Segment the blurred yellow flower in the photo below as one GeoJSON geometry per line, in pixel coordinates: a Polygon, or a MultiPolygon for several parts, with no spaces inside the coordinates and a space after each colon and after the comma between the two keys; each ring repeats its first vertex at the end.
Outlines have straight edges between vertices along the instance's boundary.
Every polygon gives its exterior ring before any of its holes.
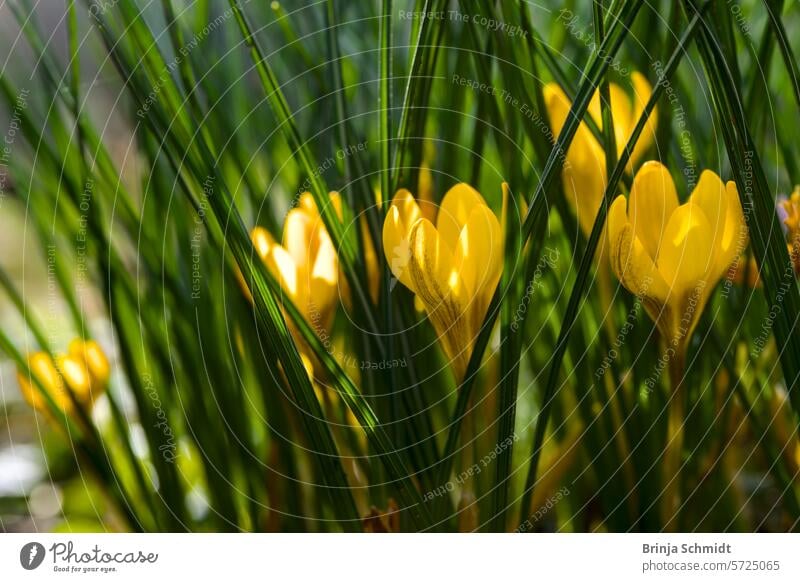
{"type": "Polygon", "coordinates": [[[452,187],[444,197],[436,219],[436,226],[424,216],[414,197],[406,190],[397,191],[383,226],[384,253],[394,276],[420,299],[452,365],[457,379],[463,378],[476,338],[501,275],[503,264],[503,237],[500,223],[479,193],[469,185],[461,183],[452,187]]]}
{"type": "MultiPolygon", "coordinates": [[[[339,279],[338,275],[339,265],[335,249],[310,193],[302,193],[298,205],[290,210],[285,219],[282,244],[276,242],[270,233],[262,227],[255,227],[251,232],[251,238],[258,255],[279,283],[283,292],[301,312],[306,320],[319,332],[330,328],[336,308],[339,279]]],[[[338,193],[332,192],[329,198],[337,213],[341,218],[341,200],[338,193]]],[[[253,300],[247,290],[248,299],[253,300]]]]}
{"type": "MultiPolygon", "coordinates": [[[[564,194],[575,212],[582,230],[588,236],[593,225],[607,182],[606,159],[603,146],[597,140],[586,123],[581,121],[566,155],[562,174],[564,194]]],[[[633,98],[629,97],[621,87],[613,83],[609,84],[610,103],[613,121],[617,155],[621,155],[652,92],[652,87],[645,77],[637,72],[633,72],[631,78],[633,89],[633,98]]],[[[552,128],[556,135],[560,134],[569,113],[571,104],[561,87],[554,83],[548,83],[543,90],[545,102],[552,128]]],[[[634,149],[627,168],[630,173],[646,151],[654,143],[658,111],[654,109],[634,149]]],[[[599,92],[595,92],[587,112],[602,130],[602,116],[599,92]]]]}
{"type": "Polygon", "coordinates": [[[786,199],[781,201],[780,204],[785,214],[783,221],[788,231],[789,238],[796,238],[800,237],[800,186],[796,186],[791,195],[786,199]]]}
{"type": "Polygon", "coordinates": [[[715,286],[741,254],[747,243],[747,232],[735,182],[724,184],[714,172],[705,170],[687,203],[679,205],[675,186],[668,170],[660,163],[652,161],[644,164],[635,176],[628,202],[621,194],[611,205],[608,220],[609,251],[612,269],[626,288],[640,298],[647,312],[656,323],[664,338],[680,358],[715,286]]]}
{"type": "MultiPolygon", "coordinates": [[[[110,368],[107,358],[97,343],[91,340],[74,339],[69,345],[67,354],[56,354],[55,361],[45,352],[36,352],[30,355],[28,359],[31,375],[37,378],[60,410],[66,413],[73,413],[73,402],[67,389],[73,394],[77,402],[88,409],[106,389],[110,375],[110,368]]],[[[17,375],[23,397],[34,409],[45,412],[49,409],[46,400],[26,370],[20,370],[17,375]]]]}

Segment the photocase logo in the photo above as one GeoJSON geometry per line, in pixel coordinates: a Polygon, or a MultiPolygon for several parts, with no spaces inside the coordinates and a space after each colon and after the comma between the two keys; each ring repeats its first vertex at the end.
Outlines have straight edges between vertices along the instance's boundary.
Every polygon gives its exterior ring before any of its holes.
{"type": "Polygon", "coordinates": [[[46,552],[44,546],[37,542],[30,542],[23,546],[20,552],[20,562],[23,568],[27,570],[33,570],[40,566],[44,559],[46,552]]]}

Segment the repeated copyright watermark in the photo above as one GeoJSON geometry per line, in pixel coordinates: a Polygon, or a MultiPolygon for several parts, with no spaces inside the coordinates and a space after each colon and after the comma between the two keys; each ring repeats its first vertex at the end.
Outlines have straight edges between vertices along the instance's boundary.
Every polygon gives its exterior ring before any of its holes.
{"type": "Polygon", "coordinates": [[[503,34],[510,37],[527,38],[528,32],[518,25],[513,25],[506,22],[479,14],[470,14],[461,12],[457,10],[427,11],[411,11],[400,10],[398,14],[399,20],[436,20],[467,24],[470,23],[486,29],[491,32],[503,34]]]}

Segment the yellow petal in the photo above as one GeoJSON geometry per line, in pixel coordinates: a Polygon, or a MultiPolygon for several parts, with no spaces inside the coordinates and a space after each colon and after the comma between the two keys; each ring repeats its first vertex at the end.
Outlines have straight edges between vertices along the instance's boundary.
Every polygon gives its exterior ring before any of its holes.
{"type": "Polygon", "coordinates": [[[270,252],[271,247],[275,244],[275,241],[271,234],[264,227],[257,226],[251,230],[251,239],[258,254],[262,261],[266,259],[270,252]]]}
{"type": "Polygon", "coordinates": [[[642,243],[653,261],[657,259],[660,242],[666,228],[669,218],[678,206],[678,198],[673,180],[668,170],[660,163],[653,160],[644,164],[636,174],[632,185],[630,199],[629,218],[636,236],[642,243]]]}
{"type": "Polygon", "coordinates": [[[564,194],[575,212],[581,229],[588,237],[601,203],[606,184],[606,162],[603,150],[591,134],[585,124],[581,124],[569,149],[566,158],[567,162],[562,173],[564,194]]]}
{"type": "Polygon", "coordinates": [[[726,185],[727,209],[727,215],[725,223],[725,228],[722,238],[722,251],[719,256],[718,265],[720,272],[724,272],[744,252],[749,240],[749,235],[736,184],[732,181],[728,181],[726,185]]]}
{"type": "Polygon", "coordinates": [[[407,189],[399,189],[392,200],[391,206],[397,208],[399,212],[406,229],[406,235],[408,235],[413,225],[422,215],[420,208],[413,196],[407,189]]]}
{"type": "Polygon", "coordinates": [[[341,221],[343,218],[343,214],[342,199],[340,193],[333,191],[329,193],[330,202],[333,206],[335,213],[341,221]]]}
{"type": "Polygon", "coordinates": [[[486,205],[479,205],[474,208],[467,222],[461,230],[454,259],[455,270],[459,275],[465,290],[464,302],[468,302],[468,309],[470,313],[470,334],[474,336],[482,322],[492,296],[501,276],[503,265],[503,242],[501,227],[494,213],[486,205]]]}
{"type": "Polygon", "coordinates": [[[461,289],[460,281],[453,269],[454,263],[452,254],[435,227],[426,219],[419,219],[410,232],[410,246],[411,254],[409,264],[409,270],[417,294],[421,296],[428,309],[453,291],[461,289]]]}
{"type": "Polygon", "coordinates": [[[442,238],[428,219],[420,219],[412,229],[410,234],[411,256],[409,263],[409,269],[415,292],[422,301],[429,317],[459,378],[463,376],[469,357],[469,349],[472,339],[464,313],[465,307],[461,299],[464,293],[463,285],[458,275],[453,269],[453,257],[442,238]]]}
{"type": "Polygon", "coordinates": [[[450,251],[454,251],[458,242],[460,231],[466,223],[473,209],[478,206],[485,206],[485,202],[480,194],[468,184],[460,183],[450,188],[443,198],[437,217],[436,229],[450,251]]]}
{"type": "Polygon", "coordinates": [[[327,328],[331,322],[336,302],[336,296],[338,288],[338,260],[332,242],[326,232],[322,231],[319,234],[319,249],[310,275],[310,279],[307,283],[309,287],[307,296],[309,304],[307,313],[310,315],[314,309],[319,311],[323,325],[327,328]]]}
{"type": "Polygon", "coordinates": [[[61,373],[67,385],[80,403],[86,404],[91,400],[92,390],[92,381],[86,363],[68,355],[61,355],[57,357],[56,366],[61,373]]]}
{"type": "Polygon", "coordinates": [[[713,237],[712,229],[701,207],[697,203],[690,202],[677,208],[670,218],[664,233],[657,262],[659,271],[666,282],[671,286],[673,296],[679,299],[695,293],[705,287],[708,282],[708,274],[714,264],[714,258],[712,245],[713,237]]]}
{"type": "Polygon", "coordinates": [[[68,351],[71,356],[79,361],[85,362],[93,381],[93,391],[101,390],[105,388],[110,376],[110,365],[102,349],[95,341],[91,340],[84,341],[80,339],[76,339],[71,341],[68,347],[68,351]]]}
{"type": "Polygon", "coordinates": [[[489,287],[493,290],[499,280],[503,264],[503,241],[501,228],[499,222],[493,212],[485,205],[475,207],[461,231],[456,247],[454,264],[462,279],[464,286],[470,297],[475,297],[489,287]]]}
{"type": "MultiPolygon", "coordinates": [[[[617,141],[618,153],[620,155],[632,133],[636,124],[652,94],[652,86],[644,75],[634,71],[631,76],[633,88],[633,111],[628,129],[626,130],[624,142],[617,141]]],[[[658,108],[655,107],[648,118],[646,125],[641,134],[632,153],[628,168],[629,172],[636,166],[648,149],[655,143],[658,115],[658,108]]]]}
{"type": "Polygon", "coordinates": [[[394,276],[409,289],[414,291],[413,283],[408,272],[408,265],[410,257],[410,230],[421,217],[421,211],[413,197],[407,190],[403,189],[398,191],[393,200],[383,226],[382,238],[385,257],[394,276]]]}
{"type": "MultiPolygon", "coordinates": [[[[297,204],[297,208],[307,213],[313,217],[319,217],[319,210],[314,199],[312,194],[309,192],[303,192],[300,197],[297,204]]],[[[332,204],[336,214],[341,221],[342,218],[342,203],[340,193],[333,191],[328,194],[329,196],[330,204],[332,204]]]]}
{"type": "Polygon", "coordinates": [[[632,293],[642,298],[652,317],[657,320],[660,305],[665,302],[669,291],[655,264],[642,243],[635,235],[627,215],[625,198],[620,194],[610,206],[607,227],[609,246],[609,255],[612,269],[625,287],[632,293]]]}
{"type": "Polygon", "coordinates": [[[267,266],[273,274],[280,281],[282,290],[299,305],[297,301],[300,290],[298,268],[290,254],[280,245],[274,245],[270,253],[267,258],[267,266]]]}
{"type": "MultiPolygon", "coordinates": [[[[566,161],[562,174],[563,187],[565,196],[575,212],[582,231],[588,236],[601,203],[606,183],[606,161],[603,149],[594,137],[586,123],[580,122],[566,155],[566,161]]],[[[552,83],[544,86],[544,97],[551,126],[556,135],[559,134],[569,114],[571,103],[562,90],[557,84],[552,83]]],[[[600,99],[596,95],[590,103],[590,116],[593,109],[600,120],[600,99]]]]}
{"type": "Polygon", "coordinates": [[[44,389],[51,397],[61,410],[68,411],[72,408],[71,401],[64,387],[63,382],[53,361],[46,352],[36,352],[28,357],[28,364],[30,368],[30,377],[27,370],[21,370],[18,374],[18,379],[23,397],[35,410],[46,411],[48,407],[45,397],[41,394],[39,386],[35,385],[34,377],[38,379],[44,389]]]}
{"type": "Polygon", "coordinates": [[[700,179],[690,198],[692,202],[699,205],[708,219],[712,233],[712,247],[715,258],[715,266],[712,270],[712,274],[717,277],[724,273],[745,247],[747,240],[746,229],[737,190],[734,182],[730,182],[726,186],[714,172],[706,170],[701,174],[700,179]]]}
{"type": "Polygon", "coordinates": [[[312,194],[309,192],[303,192],[300,196],[298,202],[297,207],[306,211],[310,213],[317,214],[317,207],[312,194]]]}
{"type": "MultiPolygon", "coordinates": [[[[627,139],[631,124],[631,101],[629,97],[621,87],[614,83],[609,83],[609,94],[616,146],[619,152],[623,149],[627,139]]],[[[603,130],[602,117],[602,109],[599,89],[597,90],[591,100],[588,109],[589,113],[599,128],[603,130]]]]}
{"type": "Polygon", "coordinates": [[[316,216],[300,208],[293,208],[287,215],[284,225],[282,245],[293,259],[297,266],[303,266],[311,262],[318,249],[317,238],[314,234],[315,229],[318,230],[317,223],[319,222],[316,216]]]}
{"type": "Polygon", "coordinates": [[[614,125],[615,141],[619,154],[622,150],[629,137],[633,122],[632,117],[632,113],[631,100],[627,93],[618,85],[614,83],[609,83],[609,91],[611,103],[611,111],[614,125]]]}
{"type": "Polygon", "coordinates": [[[554,83],[548,83],[543,88],[543,96],[551,127],[555,135],[558,136],[569,114],[571,103],[564,92],[558,84],[554,83]]]}
{"type": "MultiPolygon", "coordinates": [[[[314,369],[312,361],[304,352],[300,351],[301,361],[306,372],[309,378],[313,383],[314,377],[314,369]]],[[[315,382],[313,385],[316,392],[318,390],[318,386],[315,382]]],[[[320,392],[317,392],[318,399],[320,396],[320,392]]]]}

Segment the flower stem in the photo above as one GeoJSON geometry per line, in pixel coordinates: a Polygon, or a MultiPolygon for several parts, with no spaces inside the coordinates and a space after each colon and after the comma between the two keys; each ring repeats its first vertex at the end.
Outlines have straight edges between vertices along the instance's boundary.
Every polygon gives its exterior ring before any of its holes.
{"type": "Polygon", "coordinates": [[[685,369],[685,351],[682,346],[669,361],[669,376],[671,388],[670,392],[671,397],[667,404],[668,408],[667,429],[663,468],[662,521],[665,530],[673,530],[678,527],[677,512],[680,506],[680,479],[681,453],[683,446],[683,428],[685,417],[685,393],[683,381],[685,369]]]}

